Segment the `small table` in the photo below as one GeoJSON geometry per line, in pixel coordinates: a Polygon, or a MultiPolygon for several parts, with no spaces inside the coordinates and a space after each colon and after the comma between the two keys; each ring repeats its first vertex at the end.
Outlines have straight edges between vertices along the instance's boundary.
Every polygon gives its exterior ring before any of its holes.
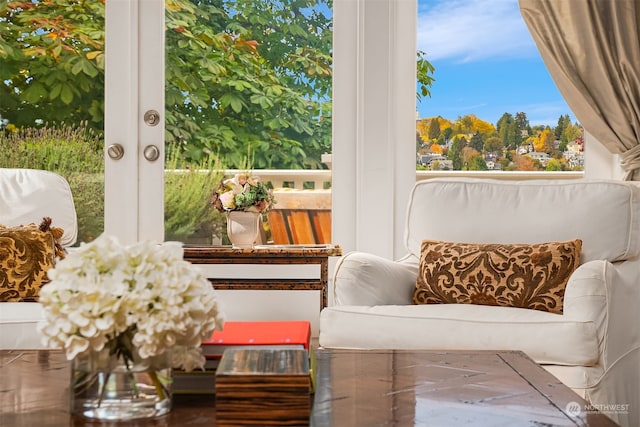
{"type": "Polygon", "coordinates": [[[319,245],[263,245],[252,248],[234,248],[230,246],[184,246],[184,259],[194,264],[274,264],[279,265],[298,264],[318,264],[320,268],[319,278],[290,278],[286,279],[270,278],[220,278],[210,277],[209,280],[216,289],[244,290],[319,290],[321,294],[320,303],[320,310],[327,306],[328,260],[330,256],[339,256],[343,253],[339,245],[323,244],[319,245]]]}
{"type": "Polygon", "coordinates": [[[613,426],[618,425],[603,414],[583,410],[588,403],[524,354],[517,351],[440,351],[398,350],[320,350],[316,352],[317,367],[316,388],[310,425],[339,427],[412,426],[448,427],[459,426],[613,426]]]}

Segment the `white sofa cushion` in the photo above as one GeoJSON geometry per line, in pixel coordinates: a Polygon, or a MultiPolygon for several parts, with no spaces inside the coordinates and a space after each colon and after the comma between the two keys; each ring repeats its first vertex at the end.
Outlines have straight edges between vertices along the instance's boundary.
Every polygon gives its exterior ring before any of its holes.
{"type": "Polygon", "coordinates": [[[32,302],[6,302],[0,304],[0,349],[39,349],[46,348],[41,341],[41,337],[37,329],[37,325],[43,318],[42,306],[38,303],[32,302]]]}
{"type": "Polygon", "coordinates": [[[557,180],[505,181],[464,178],[439,178],[417,182],[411,193],[405,231],[405,244],[410,253],[419,258],[422,239],[440,240],[454,242],[495,243],[534,243],[583,239],[581,262],[599,259],[614,261],[628,259],[640,254],[640,239],[629,239],[640,234],[640,198],[636,189],[623,182],[607,181],[563,181],[557,180]]]}
{"type": "Polygon", "coordinates": [[[405,306],[392,305],[376,306],[340,306],[325,308],[320,319],[320,346],[330,348],[403,349],[472,350],[522,350],[538,363],[548,363],[566,365],[594,365],[598,360],[599,354],[596,327],[593,322],[569,319],[564,316],[540,311],[517,308],[459,304],[436,304],[405,306]]]}

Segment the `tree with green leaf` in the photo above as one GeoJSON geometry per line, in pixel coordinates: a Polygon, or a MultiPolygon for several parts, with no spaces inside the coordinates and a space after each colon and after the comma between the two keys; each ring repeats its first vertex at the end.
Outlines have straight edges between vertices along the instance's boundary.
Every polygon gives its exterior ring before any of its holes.
{"type": "Polygon", "coordinates": [[[44,1],[0,2],[0,115],[18,127],[30,127],[39,122],[64,122],[78,124],[86,120],[95,130],[102,130],[104,93],[104,4],[99,1],[72,1],[50,0],[44,1]]]}
{"type": "MultiPolygon", "coordinates": [[[[248,151],[252,153],[255,168],[321,168],[320,155],[331,151],[332,23],[332,0],[165,0],[166,50],[166,104],[165,108],[166,142],[179,144],[188,159],[198,161],[211,155],[223,157],[226,167],[238,167],[248,151]]],[[[0,115],[19,127],[33,126],[36,121],[77,123],[85,119],[93,129],[103,130],[104,58],[104,0],[0,1],[0,115]]],[[[429,96],[434,70],[423,54],[417,53],[418,96],[429,96]]]]}

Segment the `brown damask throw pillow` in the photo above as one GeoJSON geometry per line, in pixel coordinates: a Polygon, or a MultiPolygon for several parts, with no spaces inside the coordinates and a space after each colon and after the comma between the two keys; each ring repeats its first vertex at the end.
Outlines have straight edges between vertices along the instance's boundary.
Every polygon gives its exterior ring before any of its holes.
{"type": "Polygon", "coordinates": [[[578,267],[582,241],[578,239],[573,241],[532,244],[492,244],[458,243],[426,240],[422,242],[419,273],[413,299],[415,304],[448,303],[505,306],[540,310],[559,314],[563,313],[563,301],[566,284],[573,271],[578,267]]]}
{"type": "Polygon", "coordinates": [[[40,288],[49,281],[47,271],[54,266],[56,258],[64,258],[65,253],[59,242],[64,230],[56,227],[51,227],[51,218],[43,218],[42,223],[38,226],[34,224],[12,227],[7,227],[0,225],[0,302],[27,301],[33,301],[37,300],[40,288]]]}

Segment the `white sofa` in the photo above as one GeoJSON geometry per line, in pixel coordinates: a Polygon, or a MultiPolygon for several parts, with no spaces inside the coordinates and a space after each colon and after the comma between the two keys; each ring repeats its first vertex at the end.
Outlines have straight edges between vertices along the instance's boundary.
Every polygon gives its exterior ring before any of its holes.
{"type": "Polygon", "coordinates": [[[345,254],[336,266],[331,289],[333,304],[321,311],[319,345],[326,348],[392,349],[499,349],[522,350],[591,403],[623,405],[605,413],[623,425],[636,427],[640,425],[640,232],[640,187],[630,183],[615,181],[500,181],[465,178],[440,178],[418,182],[412,191],[408,208],[404,240],[408,254],[397,262],[359,251],[345,254]],[[496,243],[534,243],[571,240],[582,239],[581,264],[571,276],[566,288],[563,314],[518,308],[460,304],[413,305],[412,297],[416,284],[421,241],[427,239],[455,242],[496,243]]]}
{"type": "MultiPolygon", "coordinates": [[[[0,225],[13,226],[33,223],[39,224],[45,216],[52,218],[52,225],[63,229],[64,233],[61,239],[62,246],[66,248],[74,244],[77,237],[77,219],[73,197],[68,182],[61,176],[51,172],[41,170],[0,168],[0,225]]],[[[42,318],[42,308],[38,302],[0,302],[0,349],[36,349],[43,348],[36,325],[42,318]]]]}

